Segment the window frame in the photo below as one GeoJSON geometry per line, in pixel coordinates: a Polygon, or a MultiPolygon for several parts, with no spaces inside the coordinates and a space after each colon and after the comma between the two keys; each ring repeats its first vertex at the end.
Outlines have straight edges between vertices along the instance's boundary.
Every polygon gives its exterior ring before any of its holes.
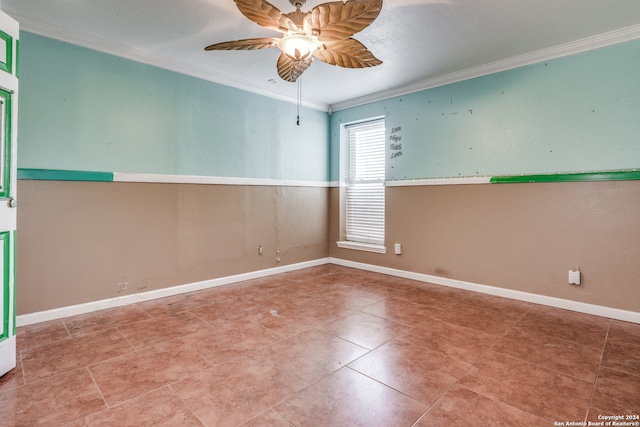
{"type": "MultiPolygon", "coordinates": [[[[385,145],[386,137],[386,127],[384,115],[360,121],[343,124],[341,128],[341,138],[340,142],[341,152],[340,194],[340,241],[336,242],[337,247],[385,254],[387,250],[384,243],[386,230],[385,223],[385,185],[386,149],[385,145]],[[352,132],[356,131],[380,133],[380,129],[371,126],[382,126],[381,135],[373,135],[378,139],[379,146],[364,153],[368,155],[378,156],[382,163],[368,170],[374,174],[357,179],[352,169],[363,163],[356,163],[358,159],[353,159],[354,148],[353,144],[358,141],[352,132]],[[370,216],[357,211],[351,211],[350,204],[353,200],[354,194],[357,201],[370,203],[372,201],[381,212],[375,212],[370,216]],[[368,199],[372,193],[365,193],[361,191],[364,186],[376,187],[373,194],[373,199],[368,199]],[[373,226],[373,232],[366,237],[362,234],[372,222],[378,224],[373,226]],[[355,217],[355,223],[360,229],[353,233],[347,223],[353,221],[355,217]],[[361,194],[351,192],[357,187],[361,194]]],[[[363,143],[370,142],[365,139],[363,143]]]]}

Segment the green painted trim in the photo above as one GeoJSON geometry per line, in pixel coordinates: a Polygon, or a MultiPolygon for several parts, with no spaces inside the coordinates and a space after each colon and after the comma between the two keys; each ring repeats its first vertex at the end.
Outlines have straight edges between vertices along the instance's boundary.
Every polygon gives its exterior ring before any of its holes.
{"type": "Polygon", "coordinates": [[[11,312],[12,312],[13,328],[11,336],[16,336],[16,322],[17,318],[16,313],[16,279],[15,275],[17,270],[16,269],[16,257],[17,251],[16,253],[17,246],[16,248],[17,240],[17,230],[13,230],[12,244],[13,263],[12,267],[13,285],[13,299],[12,304],[13,304],[11,312]]]}
{"type": "Polygon", "coordinates": [[[2,240],[3,259],[2,260],[4,268],[4,273],[2,278],[3,284],[3,325],[0,337],[0,341],[10,337],[9,325],[10,315],[10,295],[11,297],[10,288],[10,231],[0,232],[0,240],[2,240]]]}
{"type": "Polygon", "coordinates": [[[2,159],[4,171],[4,175],[1,180],[3,184],[0,188],[0,197],[7,198],[11,196],[11,187],[12,153],[12,125],[13,121],[12,114],[12,95],[10,92],[0,89],[0,98],[2,98],[4,106],[4,122],[5,126],[4,133],[4,151],[2,154],[2,159]]]}
{"type": "Polygon", "coordinates": [[[491,178],[490,183],[528,183],[551,182],[570,182],[593,181],[608,181],[631,180],[640,180],[640,170],[632,170],[608,171],[569,173],[547,174],[518,175],[506,176],[495,176],[491,178]]]}
{"type": "Polygon", "coordinates": [[[18,179],[23,180],[44,180],[67,181],[89,181],[112,182],[114,174],[111,172],[99,172],[87,171],[65,170],[43,169],[22,168],[18,168],[18,179]]]}
{"type": "Polygon", "coordinates": [[[13,65],[13,38],[9,35],[0,30],[0,40],[3,40],[6,44],[6,53],[4,61],[0,60],[0,69],[10,74],[13,74],[12,63],[13,65]]]}

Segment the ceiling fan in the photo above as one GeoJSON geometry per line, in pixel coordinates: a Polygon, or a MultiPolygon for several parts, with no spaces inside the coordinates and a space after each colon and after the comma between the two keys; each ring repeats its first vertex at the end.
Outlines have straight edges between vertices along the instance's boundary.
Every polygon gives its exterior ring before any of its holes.
{"type": "Polygon", "coordinates": [[[377,17],[381,11],[383,0],[357,0],[337,1],[320,4],[307,13],[300,10],[307,0],[288,0],[297,10],[286,14],[281,13],[277,8],[265,0],[234,0],[238,8],[244,16],[264,27],[281,33],[281,38],[255,38],[224,42],[207,46],[204,50],[254,50],[275,47],[279,48],[282,52],[277,62],[278,75],[286,81],[295,82],[310,65],[315,57],[331,65],[336,65],[347,68],[365,68],[382,64],[362,43],[351,37],[369,26],[377,17]]]}

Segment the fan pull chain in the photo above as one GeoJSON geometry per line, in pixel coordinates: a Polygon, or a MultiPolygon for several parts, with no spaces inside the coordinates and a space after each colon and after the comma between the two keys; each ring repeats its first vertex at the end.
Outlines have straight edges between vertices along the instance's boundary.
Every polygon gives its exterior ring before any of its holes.
{"type": "Polygon", "coordinates": [[[302,95],[301,76],[299,76],[297,81],[298,85],[297,110],[297,124],[299,127],[300,123],[300,109],[302,97],[302,95]]]}

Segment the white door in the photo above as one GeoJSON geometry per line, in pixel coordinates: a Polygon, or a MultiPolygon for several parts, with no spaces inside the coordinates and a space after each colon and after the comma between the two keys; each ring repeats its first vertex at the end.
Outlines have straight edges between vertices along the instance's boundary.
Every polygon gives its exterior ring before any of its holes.
{"type": "Polygon", "coordinates": [[[0,321],[2,325],[0,332],[0,375],[4,374],[16,366],[15,307],[15,263],[14,256],[16,232],[16,183],[17,105],[18,84],[17,71],[17,55],[19,30],[17,22],[4,13],[0,11],[0,289],[0,321]]]}

